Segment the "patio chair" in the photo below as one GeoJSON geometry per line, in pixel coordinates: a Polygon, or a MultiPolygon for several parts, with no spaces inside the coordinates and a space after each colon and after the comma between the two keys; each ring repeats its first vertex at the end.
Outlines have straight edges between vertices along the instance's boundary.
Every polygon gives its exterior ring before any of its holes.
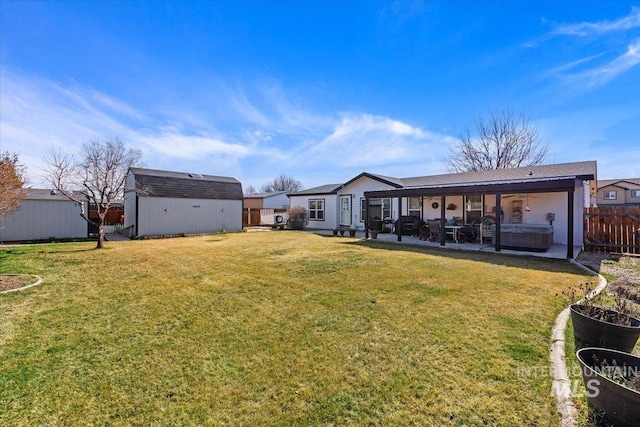
{"type": "Polygon", "coordinates": [[[434,241],[439,240],[440,236],[440,221],[438,220],[429,220],[427,221],[428,231],[428,235],[426,239],[424,240],[430,241],[434,241]]]}
{"type": "Polygon", "coordinates": [[[472,243],[476,241],[477,237],[477,231],[476,227],[472,226],[465,226],[459,230],[458,233],[458,237],[460,242],[465,242],[472,243]]]}
{"type": "Polygon", "coordinates": [[[486,215],[482,217],[480,227],[480,237],[481,243],[488,239],[491,243],[493,236],[493,227],[492,227],[495,223],[495,217],[490,215],[486,215]]]}

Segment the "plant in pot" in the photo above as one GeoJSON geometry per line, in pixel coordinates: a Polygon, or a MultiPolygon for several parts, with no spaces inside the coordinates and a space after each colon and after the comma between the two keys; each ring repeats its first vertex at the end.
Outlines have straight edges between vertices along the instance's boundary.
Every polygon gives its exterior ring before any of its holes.
{"type": "Polygon", "coordinates": [[[349,236],[351,237],[355,237],[356,233],[356,229],[355,225],[352,224],[349,229],[349,236]]]}
{"type": "Polygon", "coordinates": [[[602,302],[602,294],[594,295],[589,284],[584,284],[579,287],[585,295],[580,301],[576,301],[576,291],[572,288],[568,293],[571,302],[570,309],[575,339],[577,348],[588,347],[600,347],[623,351],[628,353],[632,352],[640,335],[640,322],[631,303],[626,299],[624,294],[619,294],[614,297],[614,307],[603,307],[602,302]]]}
{"type": "Polygon", "coordinates": [[[640,420],[640,357],[627,353],[609,349],[588,347],[578,350],[577,356],[581,369],[586,391],[588,405],[605,424],[619,427],[637,427],[640,420]]]}

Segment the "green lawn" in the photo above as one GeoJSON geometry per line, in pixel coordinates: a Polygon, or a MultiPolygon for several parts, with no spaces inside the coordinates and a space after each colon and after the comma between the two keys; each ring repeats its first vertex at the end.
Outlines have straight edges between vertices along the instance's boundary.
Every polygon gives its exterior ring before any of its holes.
{"type": "Polygon", "coordinates": [[[107,243],[107,250],[93,251],[93,243],[48,244],[0,249],[0,272],[37,274],[46,281],[39,287],[0,296],[0,425],[325,425],[542,426],[557,425],[550,377],[534,370],[547,368],[550,330],[565,302],[555,294],[590,279],[566,261],[405,247],[297,232],[261,232],[173,239],[107,243]]]}

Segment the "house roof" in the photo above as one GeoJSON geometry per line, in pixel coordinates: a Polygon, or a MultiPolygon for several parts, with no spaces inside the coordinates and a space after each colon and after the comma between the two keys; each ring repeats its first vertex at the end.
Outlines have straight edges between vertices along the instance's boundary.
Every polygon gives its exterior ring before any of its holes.
{"type": "Polygon", "coordinates": [[[391,186],[395,188],[400,188],[403,186],[401,178],[390,177],[382,175],[363,172],[343,184],[330,184],[312,188],[288,194],[290,196],[308,195],[335,194],[340,190],[346,187],[361,178],[366,177],[391,186]]]}
{"type": "Polygon", "coordinates": [[[244,198],[241,183],[236,178],[198,174],[137,168],[130,168],[131,173],[135,176],[136,190],[146,190],[148,196],[155,197],[203,199],[241,200],[244,198]]]}
{"type": "Polygon", "coordinates": [[[627,178],[623,179],[616,179],[598,180],[598,189],[600,189],[612,185],[626,189],[636,189],[640,184],[640,178],[627,178]]]}
{"type": "Polygon", "coordinates": [[[338,190],[343,184],[329,184],[326,185],[315,187],[309,189],[298,191],[299,192],[288,193],[288,196],[311,195],[335,194],[336,194],[338,190]]]}
{"type": "Polygon", "coordinates": [[[351,183],[364,176],[384,183],[396,188],[396,190],[381,190],[378,192],[390,192],[402,190],[421,189],[433,189],[459,187],[468,189],[472,187],[492,185],[522,184],[527,183],[529,188],[551,188],[561,186],[566,186],[575,179],[594,180],[597,175],[597,165],[596,161],[577,162],[504,169],[476,171],[404,178],[391,177],[364,172],[343,184],[334,184],[317,187],[290,194],[289,196],[323,194],[334,194],[351,183]]]}
{"type": "Polygon", "coordinates": [[[337,191],[347,186],[361,178],[366,177],[397,188],[399,188],[403,186],[401,179],[397,178],[380,175],[371,173],[363,172],[340,186],[335,190],[337,191]]]}
{"type": "Polygon", "coordinates": [[[417,187],[445,186],[450,185],[473,184],[497,182],[532,182],[543,180],[565,178],[595,179],[597,172],[597,166],[596,161],[579,162],[533,166],[516,168],[476,171],[409,178],[402,179],[405,188],[417,187]]]}

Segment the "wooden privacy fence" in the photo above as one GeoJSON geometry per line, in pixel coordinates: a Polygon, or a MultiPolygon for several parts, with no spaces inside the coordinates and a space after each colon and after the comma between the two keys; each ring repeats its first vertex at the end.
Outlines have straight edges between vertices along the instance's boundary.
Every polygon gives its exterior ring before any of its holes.
{"type": "Polygon", "coordinates": [[[584,215],[584,250],[595,252],[627,253],[640,254],[640,207],[598,207],[594,208],[585,208],[584,215]]]}
{"type": "MultiPolygon", "coordinates": [[[[106,215],[104,219],[104,225],[113,225],[118,224],[123,222],[124,207],[120,205],[112,205],[106,215]]],[[[94,219],[98,219],[98,215],[97,210],[94,206],[91,206],[89,212],[89,218],[93,220],[94,219]]]]}
{"type": "MultiPolygon", "coordinates": [[[[261,225],[261,208],[243,208],[243,227],[250,226],[257,226],[261,225]]],[[[284,213],[288,211],[288,209],[282,208],[273,209],[275,213],[284,213]]],[[[271,223],[266,225],[272,225],[271,223]]]]}

